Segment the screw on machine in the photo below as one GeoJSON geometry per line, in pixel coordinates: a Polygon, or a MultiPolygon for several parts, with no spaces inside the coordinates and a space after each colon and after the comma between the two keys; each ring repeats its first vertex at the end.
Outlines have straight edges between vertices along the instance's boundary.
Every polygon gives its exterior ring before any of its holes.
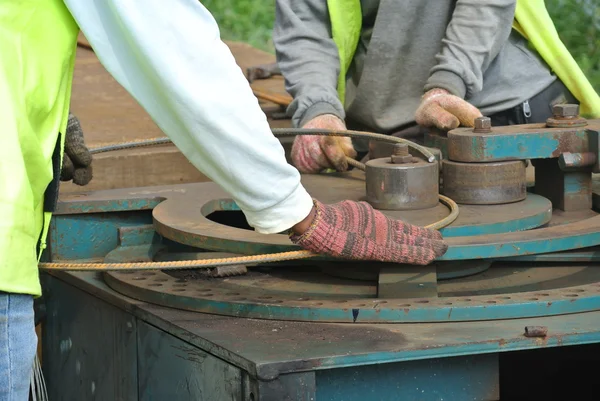
{"type": "Polygon", "coordinates": [[[479,117],[474,120],[474,127],[473,132],[478,133],[491,133],[492,131],[491,118],[487,117],[479,117]]]}
{"type": "Polygon", "coordinates": [[[558,104],[553,106],[552,110],[553,116],[547,119],[546,123],[547,127],[556,128],[569,128],[582,127],[587,125],[587,120],[579,116],[579,105],[575,104],[558,104]]]}
{"type": "Polygon", "coordinates": [[[407,144],[400,143],[394,145],[393,152],[391,158],[391,162],[394,164],[402,164],[413,163],[413,156],[409,154],[409,149],[407,144]]]}

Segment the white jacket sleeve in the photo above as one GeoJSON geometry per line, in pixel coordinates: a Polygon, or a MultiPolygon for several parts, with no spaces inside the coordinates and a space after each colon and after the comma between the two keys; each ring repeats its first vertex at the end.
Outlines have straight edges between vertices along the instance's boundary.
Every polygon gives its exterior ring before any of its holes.
{"type": "Polygon", "coordinates": [[[266,119],[249,85],[227,46],[221,41],[217,24],[205,7],[196,0],[63,0],[93,48],[100,61],[109,72],[142,106],[161,129],[196,167],[230,194],[244,213],[250,225],[262,233],[274,233],[284,231],[305,218],[312,208],[312,199],[301,184],[299,172],[286,162],[283,148],[271,132],[266,119]]]}

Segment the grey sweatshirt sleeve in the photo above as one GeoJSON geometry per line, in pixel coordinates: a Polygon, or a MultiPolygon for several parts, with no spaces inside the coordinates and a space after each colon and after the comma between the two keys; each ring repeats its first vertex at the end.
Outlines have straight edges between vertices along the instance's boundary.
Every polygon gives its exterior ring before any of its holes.
{"type": "Polygon", "coordinates": [[[345,118],[344,108],[337,95],[337,83],[339,71],[339,61],[338,50],[331,36],[331,28],[326,0],[276,0],[276,18],[273,34],[273,38],[277,56],[277,61],[285,79],[286,89],[292,96],[293,100],[288,110],[292,115],[292,122],[294,126],[302,126],[314,117],[324,114],[333,114],[341,119],[345,118]]]}
{"type": "Polygon", "coordinates": [[[436,66],[432,68],[430,76],[425,86],[425,91],[435,88],[442,88],[462,98],[467,98],[483,89],[483,74],[508,40],[512,27],[516,5],[516,0],[457,0],[451,20],[447,27],[442,49],[436,57],[438,62],[436,66]]]}

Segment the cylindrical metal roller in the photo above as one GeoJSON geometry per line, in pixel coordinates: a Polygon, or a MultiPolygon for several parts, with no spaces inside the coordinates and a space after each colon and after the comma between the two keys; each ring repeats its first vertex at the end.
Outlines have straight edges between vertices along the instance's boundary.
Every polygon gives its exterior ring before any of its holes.
{"type": "Polygon", "coordinates": [[[509,203],[520,201],[526,198],[526,163],[520,160],[514,161],[483,163],[465,163],[443,160],[443,186],[442,193],[460,204],[487,205],[509,203]]]}
{"type": "Polygon", "coordinates": [[[367,200],[374,208],[384,210],[412,210],[432,208],[438,204],[439,188],[439,168],[438,163],[429,163],[420,159],[414,158],[408,163],[392,163],[391,157],[369,160],[366,164],[366,184],[367,200]]]}

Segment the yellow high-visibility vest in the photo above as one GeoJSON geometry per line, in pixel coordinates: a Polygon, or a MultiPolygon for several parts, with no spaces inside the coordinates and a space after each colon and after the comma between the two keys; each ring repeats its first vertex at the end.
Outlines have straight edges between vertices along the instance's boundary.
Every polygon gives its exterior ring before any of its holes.
{"type": "Polygon", "coordinates": [[[41,292],[38,274],[38,264],[40,255],[45,246],[51,216],[44,198],[48,188],[60,171],[62,160],[64,136],[67,124],[78,28],[62,0],[0,1],[0,105],[0,123],[2,127],[0,144],[0,291],[38,296],[41,292]]]}

